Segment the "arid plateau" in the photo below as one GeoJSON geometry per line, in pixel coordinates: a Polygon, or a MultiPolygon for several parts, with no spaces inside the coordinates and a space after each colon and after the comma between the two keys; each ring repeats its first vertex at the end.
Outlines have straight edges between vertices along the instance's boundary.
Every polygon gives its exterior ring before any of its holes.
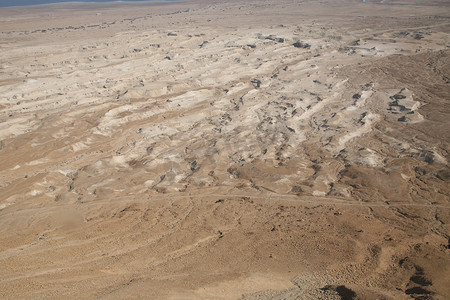
{"type": "Polygon", "coordinates": [[[63,4],[0,8],[0,299],[450,299],[450,5],[449,1],[263,0],[197,0],[176,2],[63,4]]]}

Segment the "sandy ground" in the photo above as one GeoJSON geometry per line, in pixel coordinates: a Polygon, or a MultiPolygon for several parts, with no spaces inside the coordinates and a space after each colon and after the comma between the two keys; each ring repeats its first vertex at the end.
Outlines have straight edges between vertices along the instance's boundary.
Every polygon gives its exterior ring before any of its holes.
{"type": "Polygon", "coordinates": [[[306,1],[226,1],[193,1],[174,4],[59,5],[0,9],[0,298],[5,299],[395,299],[450,299],[450,193],[449,146],[450,6],[448,1],[306,1]]]}

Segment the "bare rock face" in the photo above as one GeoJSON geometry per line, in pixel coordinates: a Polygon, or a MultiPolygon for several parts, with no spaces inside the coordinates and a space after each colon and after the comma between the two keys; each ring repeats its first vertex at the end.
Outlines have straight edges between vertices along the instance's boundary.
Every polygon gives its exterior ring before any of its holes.
{"type": "Polygon", "coordinates": [[[450,195],[448,82],[450,77],[448,5],[445,1],[297,1],[196,1],[161,3],[76,4],[1,9],[0,15],[0,299],[36,298],[269,299],[450,299],[449,278],[450,195]]]}

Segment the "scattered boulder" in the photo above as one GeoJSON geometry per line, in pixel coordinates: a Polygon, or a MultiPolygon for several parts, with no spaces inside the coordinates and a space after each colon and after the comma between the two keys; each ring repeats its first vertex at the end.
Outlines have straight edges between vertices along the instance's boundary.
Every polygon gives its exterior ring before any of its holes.
{"type": "Polygon", "coordinates": [[[195,160],[191,162],[190,165],[190,170],[193,172],[197,171],[199,168],[197,165],[197,161],[195,160]]]}
{"type": "Polygon", "coordinates": [[[284,43],[285,39],[283,38],[278,37],[274,35],[271,35],[265,36],[261,34],[258,34],[258,38],[261,39],[265,39],[273,41],[280,43],[284,43]]]}
{"type": "Polygon", "coordinates": [[[361,97],[362,96],[358,93],[355,94],[351,97],[356,100],[360,99],[361,97]]]}
{"type": "Polygon", "coordinates": [[[414,39],[419,40],[423,39],[425,37],[420,33],[418,33],[414,35],[414,39]]]}
{"type": "Polygon", "coordinates": [[[257,79],[252,79],[251,82],[257,90],[258,89],[259,89],[261,85],[261,81],[257,79]]]}
{"type": "Polygon", "coordinates": [[[270,36],[266,36],[265,39],[266,39],[278,42],[279,43],[284,43],[284,38],[280,38],[274,35],[268,35],[270,36]]]}
{"type": "Polygon", "coordinates": [[[407,97],[404,95],[400,94],[396,94],[393,96],[391,97],[396,100],[404,99],[407,97]]]}
{"type": "Polygon", "coordinates": [[[294,43],[293,46],[297,48],[301,48],[308,49],[312,46],[310,44],[301,42],[302,41],[298,41],[294,43]]]}
{"type": "Polygon", "coordinates": [[[291,193],[298,194],[299,194],[303,193],[303,189],[299,186],[296,185],[291,188],[291,193]]]}
{"type": "Polygon", "coordinates": [[[399,120],[397,121],[402,122],[406,122],[410,120],[405,116],[403,116],[397,119],[399,120]]]}

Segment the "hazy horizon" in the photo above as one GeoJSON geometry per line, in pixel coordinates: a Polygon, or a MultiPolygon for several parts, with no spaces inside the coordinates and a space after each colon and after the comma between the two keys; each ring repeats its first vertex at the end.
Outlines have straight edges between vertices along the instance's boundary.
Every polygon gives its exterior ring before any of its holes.
{"type": "Polygon", "coordinates": [[[92,2],[97,3],[112,2],[144,2],[167,1],[178,1],[176,0],[119,0],[121,1],[115,0],[0,0],[0,7],[26,6],[34,5],[51,4],[57,3],[80,2],[92,2]]]}

